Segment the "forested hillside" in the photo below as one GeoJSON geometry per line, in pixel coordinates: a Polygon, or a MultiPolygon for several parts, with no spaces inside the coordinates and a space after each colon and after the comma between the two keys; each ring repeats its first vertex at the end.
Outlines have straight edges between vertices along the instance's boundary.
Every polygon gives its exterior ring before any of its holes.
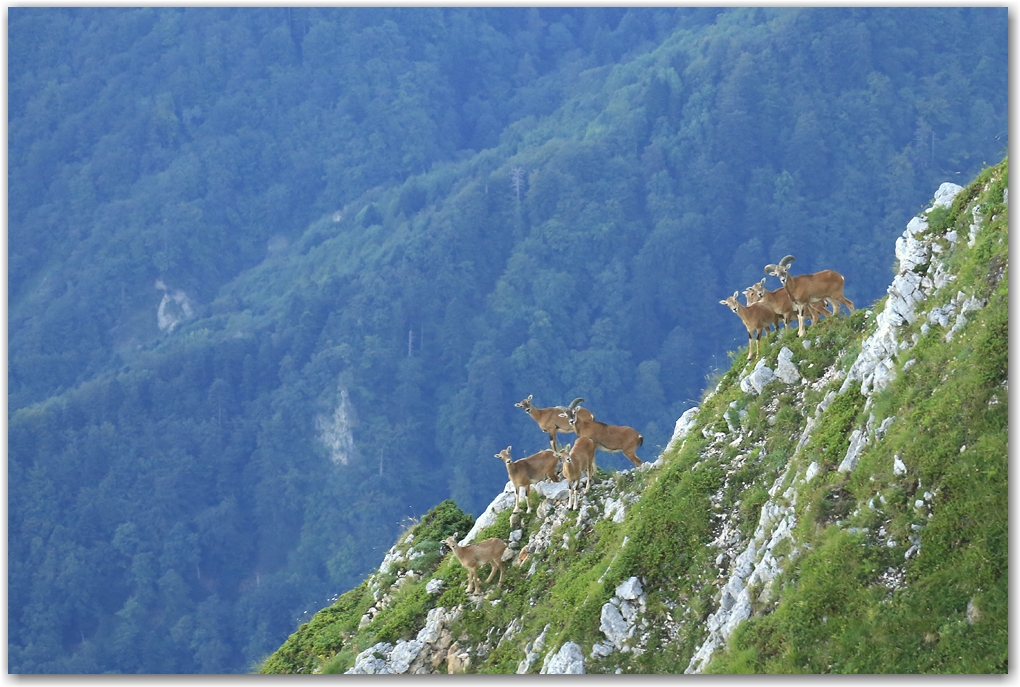
{"type": "MultiPolygon", "coordinates": [[[[882,295],[890,278],[886,247],[944,180],[968,180],[1006,149],[1006,9],[408,8],[10,8],[9,15],[8,467],[10,672],[238,672],[274,650],[304,616],[363,580],[407,521],[447,498],[477,515],[507,475],[491,455],[511,443],[516,457],[544,448],[532,420],[512,404],[531,394],[540,407],[582,396],[597,418],[637,428],[646,438],[640,456],[653,459],[745,330],[717,301],[763,277],[761,266],[791,252],[801,273],[832,267],[847,276],[846,294],[863,308],[882,295]]],[[[630,464],[615,455],[599,461],[606,469],[630,464]]]]}

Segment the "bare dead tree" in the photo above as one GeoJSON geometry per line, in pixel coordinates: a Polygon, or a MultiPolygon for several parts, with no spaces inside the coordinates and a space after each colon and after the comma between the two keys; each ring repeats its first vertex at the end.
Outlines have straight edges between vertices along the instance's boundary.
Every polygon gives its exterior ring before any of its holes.
{"type": "Polygon", "coordinates": [[[518,206],[520,205],[521,199],[521,193],[524,181],[525,169],[519,166],[511,169],[511,186],[515,193],[518,206]]]}

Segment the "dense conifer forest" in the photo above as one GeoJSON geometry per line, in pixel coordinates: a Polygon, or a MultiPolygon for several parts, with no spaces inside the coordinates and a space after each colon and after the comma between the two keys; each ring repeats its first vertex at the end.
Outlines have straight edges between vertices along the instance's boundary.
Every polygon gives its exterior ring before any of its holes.
{"type": "MultiPolygon", "coordinates": [[[[308,616],[362,581],[407,523],[447,498],[476,516],[507,478],[493,455],[510,443],[516,458],[548,445],[514,403],[532,394],[537,406],[563,404],[580,395],[600,420],[633,426],[645,436],[641,457],[655,459],[683,411],[699,402],[705,380],[747,336],[719,300],[763,278],[762,265],[796,254],[795,272],[839,269],[849,298],[863,308],[882,296],[889,281],[888,246],[943,180],[966,183],[1007,149],[1006,8],[711,9],[707,8],[14,8],[8,19],[8,620],[10,672],[245,672],[271,653],[308,616]]],[[[615,455],[599,459],[605,469],[630,465],[615,455]]]]}

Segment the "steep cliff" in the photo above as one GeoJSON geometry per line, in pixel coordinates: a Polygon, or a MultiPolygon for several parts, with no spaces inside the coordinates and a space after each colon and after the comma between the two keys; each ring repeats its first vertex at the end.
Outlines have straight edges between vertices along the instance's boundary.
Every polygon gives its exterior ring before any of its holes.
{"type": "Polygon", "coordinates": [[[1008,161],[1002,161],[965,188],[943,183],[929,208],[911,221],[895,246],[896,272],[886,297],[870,307],[812,324],[803,339],[787,328],[767,337],[757,362],[733,352],[734,365],[711,384],[700,405],[683,414],[667,447],[655,462],[612,474],[600,470],[577,511],[567,510],[566,483],[542,483],[532,491],[532,513],[514,514],[510,484],[474,523],[447,501],[402,534],[374,574],[298,629],[261,667],[261,672],[443,673],[952,672],[1008,672],[1008,462],[1008,161]],[[466,571],[439,543],[454,532],[466,543],[494,536],[507,542],[507,574],[501,587],[483,583],[482,594],[465,594],[466,571]]]}

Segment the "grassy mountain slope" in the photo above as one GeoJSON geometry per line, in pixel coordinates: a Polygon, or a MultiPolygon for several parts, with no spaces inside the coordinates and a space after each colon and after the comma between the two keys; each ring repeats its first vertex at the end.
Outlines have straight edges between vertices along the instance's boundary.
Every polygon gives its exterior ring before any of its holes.
{"type": "Polygon", "coordinates": [[[466,573],[453,556],[438,553],[441,538],[466,526],[447,501],[402,535],[379,570],[298,629],[279,650],[261,663],[261,672],[541,672],[1007,673],[1008,160],[984,172],[947,205],[937,202],[907,229],[897,246],[899,270],[887,296],[870,308],[811,325],[804,340],[788,329],[768,338],[760,356],[772,379],[740,351],[698,408],[684,414],[661,460],[638,469],[600,474],[577,512],[567,511],[564,502],[532,493],[533,512],[512,523],[507,493],[493,500],[495,521],[475,534],[475,541],[494,535],[511,542],[513,553],[502,588],[484,584],[484,594],[465,595],[466,573]]]}

